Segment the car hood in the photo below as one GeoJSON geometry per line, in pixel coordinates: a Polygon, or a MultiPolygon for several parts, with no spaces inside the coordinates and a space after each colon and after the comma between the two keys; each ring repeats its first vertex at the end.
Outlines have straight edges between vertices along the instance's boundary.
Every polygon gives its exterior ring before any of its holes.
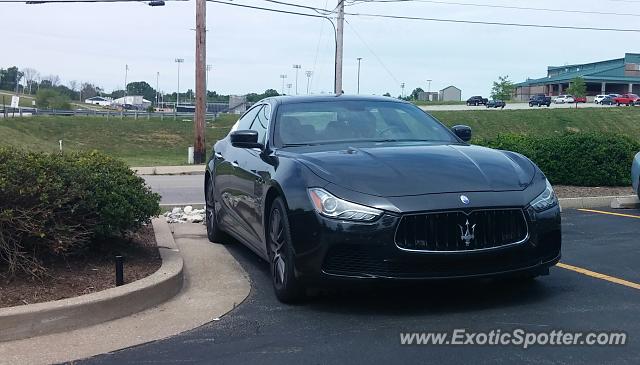
{"type": "Polygon", "coordinates": [[[458,192],[503,191],[523,190],[530,184],[535,174],[535,166],[523,156],[515,153],[468,145],[406,145],[400,146],[351,147],[328,150],[320,148],[307,148],[297,152],[294,157],[321,178],[344,188],[367,194],[387,197],[458,192]]]}

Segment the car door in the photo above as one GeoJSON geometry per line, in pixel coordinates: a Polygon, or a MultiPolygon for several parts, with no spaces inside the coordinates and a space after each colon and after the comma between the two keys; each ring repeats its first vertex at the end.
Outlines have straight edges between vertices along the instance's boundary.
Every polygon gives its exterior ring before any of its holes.
{"type": "MultiPolygon", "coordinates": [[[[255,244],[255,248],[266,254],[266,247],[262,244],[264,240],[263,217],[265,189],[265,184],[269,180],[273,170],[273,166],[266,162],[268,159],[264,154],[262,150],[257,149],[244,149],[242,159],[238,161],[237,174],[242,181],[240,188],[242,207],[240,213],[244,222],[248,227],[251,238],[251,242],[255,244]]],[[[256,115],[249,129],[253,130],[258,132],[258,141],[264,145],[268,143],[267,133],[271,116],[271,105],[265,104],[256,115]]]]}
{"type": "MultiPolygon", "coordinates": [[[[250,240],[252,230],[247,223],[245,218],[248,214],[245,212],[247,208],[245,199],[246,183],[247,177],[243,175],[243,170],[239,168],[241,163],[247,159],[247,152],[241,148],[233,147],[227,137],[222,145],[222,148],[216,150],[215,156],[218,161],[215,168],[214,185],[217,191],[220,195],[221,207],[218,218],[225,228],[242,237],[246,240],[250,240]]],[[[231,129],[231,131],[249,129],[262,106],[263,105],[257,105],[246,112],[231,129]]]]}

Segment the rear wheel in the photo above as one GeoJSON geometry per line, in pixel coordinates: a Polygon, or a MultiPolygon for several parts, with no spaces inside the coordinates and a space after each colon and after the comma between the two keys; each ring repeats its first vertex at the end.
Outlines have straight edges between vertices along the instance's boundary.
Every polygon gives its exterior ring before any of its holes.
{"type": "Polygon", "coordinates": [[[270,262],[272,281],[275,293],[278,300],[284,303],[293,303],[299,301],[305,297],[305,288],[295,276],[294,255],[288,219],[285,206],[282,198],[278,197],[274,201],[271,207],[269,217],[267,231],[267,243],[270,262]]]}

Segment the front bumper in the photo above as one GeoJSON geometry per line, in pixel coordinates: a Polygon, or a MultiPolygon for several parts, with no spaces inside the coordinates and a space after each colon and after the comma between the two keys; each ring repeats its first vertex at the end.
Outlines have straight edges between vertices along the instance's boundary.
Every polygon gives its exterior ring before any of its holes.
{"type": "Polygon", "coordinates": [[[408,252],[397,247],[394,240],[396,229],[401,217],[398,215],[386,214],[373,223],[352,223],[325,218],[313,212],[302,213],[290,217],[294,247],[296,254],[296,274],[302,281],[322,281],[328,279],[444,279],[494,276],[519,272],[542,272],[559,261],[561,249],[561,227],[559,206],[541,213],[525,214],[529,231],[529,238],[520,244],[479,251],[437,252],[408,252]]]}

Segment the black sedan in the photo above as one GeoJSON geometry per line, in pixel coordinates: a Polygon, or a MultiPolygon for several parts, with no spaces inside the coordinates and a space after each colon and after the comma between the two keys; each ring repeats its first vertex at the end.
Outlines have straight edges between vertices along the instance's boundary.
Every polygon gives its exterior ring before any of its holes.
{"type": "Polygon", "coordinates": [[[486,105],[487,108],[500,108],[505,109],[503,108],[507,105],[506,104],[504,101],[500,100],[489,100],[486,105]]]}
{"type": "Polygon", "coordinates": [[[213,242],[225,242],[231,235],[270,263],[273,284],[277,297],[285,303],[301,299],[307,286],[319,286],[334,280],[406,280],[497,276],[532,277],[545,274],[560,258],[561,241],[560,212],[556,196],[545,176],[534,163],[520,154],[470,145],[470,127],[458,126],[449,129],[414,105],[391,98],[342,96],[280,97],[264,99],[247,111],[233,127],[228,136],[216,143],[206,168],[205,185],[208,237],[213,242]]]}

